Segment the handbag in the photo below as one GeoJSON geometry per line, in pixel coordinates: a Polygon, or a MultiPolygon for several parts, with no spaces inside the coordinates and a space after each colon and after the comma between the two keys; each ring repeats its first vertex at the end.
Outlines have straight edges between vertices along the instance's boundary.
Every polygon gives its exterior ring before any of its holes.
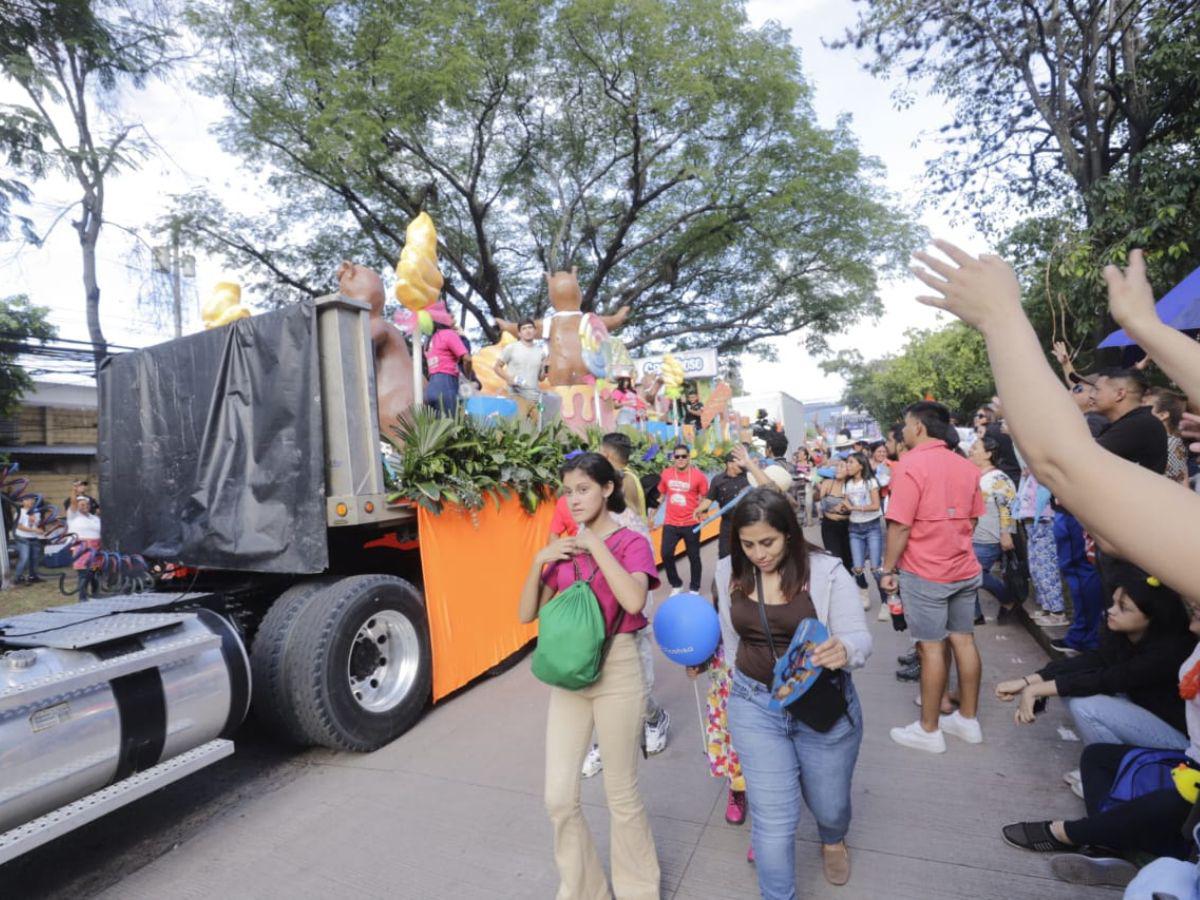
{"type": "Polygon", "coordinates": [[[1011,599],[1018,605],[1024,602],[1029,593],[1029,573],[1015,549],[1008,551],[1003,551],[1001,564],[1003,581],[1011,599]]]}
{"type": "MultiPolygon", "coordinates": [[[[784,707],[793,718],[817,732],[828,732],[844,715],[848,715],[848,704],[845,697],[844,672],[822,669],[814,682],[801,697],[784,707]]],[[[766,613],[761,571],[755,571],[758,604],[763,627],[773,659],[779,660],[766,613]]]]}
{"type": "Polygon", "coordinates": [[[606,632],[603,613],[590,584],[599,572],[598,565],[586,581],[581,577],[577,558],[572,560],[575,577],[574,582],[546,603],[539,612],[539,633],[531,664],[533,675],[546,684],[570,690],[579,690],[597,681],[613,639],[620,629],[626,611],[621,606],[611,633],[606,632]]]}

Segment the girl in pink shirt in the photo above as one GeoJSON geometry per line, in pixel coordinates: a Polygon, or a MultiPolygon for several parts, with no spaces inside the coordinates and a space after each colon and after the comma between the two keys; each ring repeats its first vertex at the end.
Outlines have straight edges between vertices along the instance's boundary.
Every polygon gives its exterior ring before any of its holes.
{"type": "Polygon", "coordinates": [[[621,476],[602,455],[588,452],[567,460],[562,469],[563,491],[569,511],[580,528],[576,536],[555,540],[535,556],[521,594],[518,615],[522,622],[532,622],[546,603],[577,579],[589,579],[611,638],[598,681],[576,691],[550,686],[546,736],[545,803],[553,825],[555,861],[560,879],[559,898],[607,897],[650,898],[659,896],[660,872],[653,838],[636,777],[645,706],[646,685],[634,633],[648,624],[643,612],[648,592],[658,586],[657,569],[648,538],[619,525],[612,516],[625,510],[621,476]],[[581,768],[594,726],[604,762],[604,784],[610,815],[612,892],[580,803],[581,768]]]}
{"type": "Polygon", "coordinates": [[[467,356],[467,350],[461,338],[451,326],[435,324],[435,330],[425,350],[429,379],[425,394],[425,402],[444,415],[453,415],[457,408],[459,388],[459,370],[460,360],[467,356]]]}

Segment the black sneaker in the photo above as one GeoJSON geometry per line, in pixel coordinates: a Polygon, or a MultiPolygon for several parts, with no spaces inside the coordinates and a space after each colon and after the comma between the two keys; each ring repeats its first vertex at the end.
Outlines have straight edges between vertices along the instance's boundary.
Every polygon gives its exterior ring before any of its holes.
{"type": "Polygon", "coordinates": [[[915,682],[919,681],[921,668],[919,664],[913,664],[913,665],[900,668],[896,671],[895,676],[897,680],[904,682],[915,682]]]}
{"type": "Polygon", "coordinates": [[[860,589],[868,589],[868,584],[867,579],[864,573],[860,572],[854,575],[857,584],[860,589]]]}
{"type": "Polygon", "coordinates": [[[985,616],[982,613],[974,618],[973,624],[976,626],[980,626],[985,625],[987,621],[985,616]]]}
{"type": "Polygon", "coordinates": [[[1080,651],[1066,644],[1064,639],[1059,639],[1050,641],[1050,648],[1067,656],[1075,656],[1079,655],[1080,651]]]}
{"type": "Polygon", "coordinates": [[[915,646],[910,652],[901,656],[897,657],[897,663],[902,667],[908,667],[914,665],[918,662],[918,654],[915,646]]]}
{"type": "Polygon", "coordinates": [[[1010,623],[1014,616],[1014,611],[1015,607],[1001,605],[998,612],[995,620],[997,624],[1006,624],[1010,623]]]}

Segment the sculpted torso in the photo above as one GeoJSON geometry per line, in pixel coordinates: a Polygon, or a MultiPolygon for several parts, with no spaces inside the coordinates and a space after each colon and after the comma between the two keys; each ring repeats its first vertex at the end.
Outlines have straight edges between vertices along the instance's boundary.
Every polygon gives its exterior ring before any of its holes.
{"type": "MultiPolygon", "coordinates": [[[[584,362],[580,334],[582,297],[577,278],[577,268],[573,266],[571,270],[545,274],[550,303],[556,313],[550,319],[548,342],[548,379],[551,385],[560,386],[583,384],[590,372],[584,362]]],[[[622,307],[615,315],[598,317],[610,331],[620,327],[628,317],[630,307],[622,307]]],[[[496,320],[501,329],[517,336],[516,323],[496,320]]],[[[535,322],[539,335],[544,333],[544,319],[535,322]]]]}
{"type": "Polygon", "coordinates": [[[365,301],[370,304],[370,334],[374,355],[380,434],[390,433],[400,415],[408,411],[413,404],[412,359],[402,333],[383,318],[384,288],[381,276],[372,269],[345,260],[337,271],[340,293],[348,298],[365,301]]]}

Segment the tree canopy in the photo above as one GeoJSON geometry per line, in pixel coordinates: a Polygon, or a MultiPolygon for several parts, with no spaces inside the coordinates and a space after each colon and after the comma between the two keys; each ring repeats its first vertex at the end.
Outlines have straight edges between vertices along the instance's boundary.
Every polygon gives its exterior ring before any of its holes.
{"type": "Polygon", "coordinates": [[[494,337],[493,320],[544,311],[543,270],[578,266],[586,310],[632,305],[633,314],[622,335],[633,348],[656,341],[737,350],[758,339],[811,328],[814,342],[877,310],[876,272],[904,262],[916,234],[911,219],[880,186],[881,165],[861,153],[846,120],[824,129],[815,120],[797,52],[775,24],[751,29],[738,0],[416,0],[399,6],[379,0],[349,0],[334,7],[306,0],[218,0],[197,7],[194,23],[218,57],[204,85],[230,106],[221,132],[226,146],[263,175],[265,215],[246,215],[206,193],[183,197],[178,217],[202,245],[255,274],[256,299],[278,302],[332,290],[335,266],[343,256],[384,268],[396,261],[410,218],[427,210],[438,224],[447,295],[494,337]]]}
{"type": "Polygon", "coordinates": [[[57,337],[57,329],[48,321],[49,309],[32,305],[28,297],[22,294],[0,298],[0,415],[11,415],[16,409],[22,396],[33,386],[32,378],[18,362],[18,354],[32,342],[49,340],[57,337]]]}
{"type": "Polygon", "coordinates": [[[967,4],[946,0],[867,0],[858,22],[839,45],[869,46],[876,52],[871,67],[877,72],[899,72],[928,82],[953,105],[954,121],[941,130],[948,149],[928,165],[937,190],[981,214],[984,225],[1006,222],[1006,202],[1017,199],[1026,209],[1057,208],[1074,193],[1087,217],[1106,199],[1092,191],[1112,174],[1124,175],[1137,187],[1147,149],[1195,139],[1195,97],[1200,81],[1200,6],[1193,0],[993,0],[967,4]]]}
{"type": "MultiPolygon", "coordinates": [[[[127,84],[137,85],[172,62],[172,32],[160,23],[161,11],[149,0],[23,0],[4,6],[0,16],[0,76],[22,92],[25,103],[0,105],[0,148],[16,175],[0,181],[0,232],[7,228],[13,201],[24,202],[32,195],[29,183],[55,171],[76,184],[80,199],[62,211],[55,224],[68,212],[76,213],[72,222],[81,247],[86,317],[97,366],[108,352],[99,317],[100,288],[96,270],[96,248],[105,218],[107,179],[119,170],[134,167],[145,154],[141,123],[120,116],[118,89],[127,84]]],[[[28,217],[19,217],[26,239],[36,242],[45,238],[36,234],[28,217]]]]}
{"type": "Polygon", "coordinates": [[[954,117],[941,131],[942,152],[928,162],[927,180],[945,204],[970,213],[1016,268],[1023,284],[1025,309],[1048,350],[1053,340],[1065,340],[1084,368],[1100,360],[1094,348],[1111,328],[1101,270],[1107,263],[1123,263],[1132,247],[1146,248],[1152,282],[1161,296],[1200,263],[1200,106],[1194,101],[1200,86],[1200,4],[1192,0],[990,0],[969,4],[939,0],[863,0],[858,22],[837,45],[874,50],[869,66],[877,74],[901,75],[912,80],[897,90],[899,102],[918,84],[945,98],[954,117]]]}
{"type": "Polygon", "coordinates": [[[960,323],[954,323],[940,330],[911,329],[905,332],[905,343],[897,352],[867,362],[855,351],[844,352],[821,365],[826,371],[841,375],[847,381],[843,401],[852,408],[866,410],[884,427],[901,419],[904,408],[910,404],[930,397],[962,412],[990,401],[994,388],[985,345],[978,332],[960,323]]]}

